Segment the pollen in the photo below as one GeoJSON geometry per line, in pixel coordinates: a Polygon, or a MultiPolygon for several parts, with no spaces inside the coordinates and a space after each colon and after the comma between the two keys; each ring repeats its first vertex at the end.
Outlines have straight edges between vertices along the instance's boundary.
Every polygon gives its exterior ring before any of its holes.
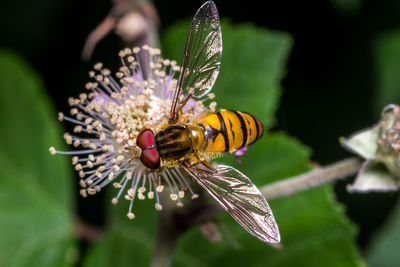
{"type": "Polygon", "coordinates": [[[52,155],[56,154],[56,151],[54,147],[50,147],[49,150],[52,155]]]}
{"type": "Polygon", "coordinates": [[[140,187],[138,190],[139,193],[144,193],[146,191],[146,187],[140,187]]]}
{"type": "Polygon", "coordinates": [[[157,186],[156,191],[160,193],[163,191],[164,187],[165,186],[159,185],[161,186],[157,186]]]}
{"type": "Polygon", "coordinates": [[[63,121],[64,117],[64,114],[61,112],[59,112],[58,115],[58,119],[59,121],[63,121]]]}
{"type": "Polygon", "coordinates": [[[155,204],[155,208],[157,211],[161,211],[163,208],[161,204],[157,203],[155,204]]]}
{"type": "Polygon", "coordinates": [[[127,214],[127,217],[132,220],[132,219],[136,218],[135,217],[134,213],[130,212],[127,214]]]}

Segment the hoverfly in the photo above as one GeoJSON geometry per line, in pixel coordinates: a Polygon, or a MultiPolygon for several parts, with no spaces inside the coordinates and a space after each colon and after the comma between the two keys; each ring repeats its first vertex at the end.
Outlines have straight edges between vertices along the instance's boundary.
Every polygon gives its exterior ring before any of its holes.
{"type": "Polygon", "coordinates": [[[206,161],[202,155],[220,152],[232,152],[251,144],[261,137],[263,133],[263,127],[260,121],[250,114],[244,112],[223,110],[209,114],[197,121],[187,121],[182,117],[183,108],[190,98],[199,98],[209,93],[219,73],[222,51],[222,40],[220,23],[217,9],[213,1],[208,1],[201,6],[193,18],[186,42],[183,57],[181,71],[178,79],[170,112],[169,122],[164,128],[155,133],[150,129],[145,129],[140,132],[136,140],[137,146],[141,148],[140,161],[150,169],[156,170],[161,168],[161,161],[174,164],[179,166],[214,198],[240,225],[252,235],[264,242],[273,243],[280,243],[280,237],[279,230],[267,201],[250,179],[233,167],[222,165],[213,166],[206,161]]]}

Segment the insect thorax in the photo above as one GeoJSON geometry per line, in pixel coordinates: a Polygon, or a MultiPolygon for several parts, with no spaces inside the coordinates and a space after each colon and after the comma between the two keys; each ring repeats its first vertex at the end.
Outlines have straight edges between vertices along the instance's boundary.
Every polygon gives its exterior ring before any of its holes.
{"type": "Polygon", "coordinates": [[[198,149],[202,146],[204,141],[204,137],[202,129],[198,126],[193,125],[177,124],[173,124],[158,132],[155,137],[156,146],[161,158],[165,160],[179,160],[183,159],[187,157],[198,149]]]}

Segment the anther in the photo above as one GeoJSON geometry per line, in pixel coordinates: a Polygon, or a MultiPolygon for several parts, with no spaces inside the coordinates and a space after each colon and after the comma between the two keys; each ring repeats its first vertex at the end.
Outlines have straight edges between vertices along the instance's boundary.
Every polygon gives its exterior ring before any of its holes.
{"type": "Polygon", "coordinates": [[[78,156],[73,156],[72,159],[72,165],[73,165],[77,164],[79,159],[78,156]]]}
{"type": "Polygon", "coordinates": [[[86,184],[84,181],[85,180],[80,180],[79,183],[82,188],[86,188],[87,185],[86,184]]]}
{"type": "Polygon", "coordinates": [[[161,192],[163,191],[164,187],[163,185],[160,185],[156,187],[156,191],[160,193],[161,192]]]}
{"type": "Polygon", "coordinates": [[[89,188],[88,190],[87,188],[87,193],[91,195],[97,194],[96,193],[97,191],[93,188],[89,188]]]}
{"type": "Polygon", "coordinates": [[[81,189],[80,191],[80,195],[83,197],[87,197],[87,193],[85,189],[81,189]]]}
{"type": "Polygon", "coordinates": [[[119,183],[115,182],[114,184],[113,182],[113,187],[119,189],[117,188],[122,188],[122,185],[119,183]]]}
{"type": "Polygon", "coordinates": [[[98,64],[97,62],[94,66],[94,69],[97,70],[101,70],[103,66],[103,65],[100,61],[98,64]]]}
{"type": "Polygon", "coordinates": [[[75,164],[75,170],[78,171],[82,170],[82,165],[81,164],[77,164],[76,166],[75,164]]]}
{"type": "Polygon", "coordinates": [[[56,154],[56,151],[54,147],[50,147],[49,150],[50,154],[52,155],[56,154]]]}
{"type": "Polygon", "coordinates": [[[59,121],[63,121],[64,117],[64,114],[61,112],[59,112],[58,115],[58,119],[59,121]]]}
{"type": "Polygon", "coordinates": [[[138,190],[139,193],[144,193],[146,191],[146,187],[139,187],[138,190]]]}

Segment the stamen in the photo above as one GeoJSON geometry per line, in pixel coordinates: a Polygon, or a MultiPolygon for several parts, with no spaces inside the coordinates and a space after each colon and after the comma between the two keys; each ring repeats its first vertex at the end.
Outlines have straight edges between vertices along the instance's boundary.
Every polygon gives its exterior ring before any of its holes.
{"type": "Polygon", "coordinates": [[[123,182],[123,184],[124,185],[120,186],[120,189],[116,197],[117,201],[118,200],[125,188],[128,181],[129,180],[124,177],[121,182],[123,182]]]}
{"type": "MultiPolygon", "coordinates": [[[[134,216],[132,212],[132,208],[136,192],[138,184],[139,184],[141,177],[141,175],[139,175],[133,180],[132,185],[130,190],[128,190],[128,193],[131,198],[129,207],[128,218],[133,220],[134,216]],[[134,182],[135,180],[135,184],[134,182]],[[131,214],[133,215],[130,215],[131,214]]],[[[145,177],[142,179],[146,179],[145,177]]]]}
{"type": "MultiPolygon", "coordinates": [[[[140,149],[136,148],[136,138],[143,127],[148,126],[156,133],[168,122],[173,95],[177,80],[173,77],[180,69],[176,62],[160,57],[161,51],[147,46],[141,48],[125,49],[119,52],[121,58],[122,66],[115,76],[117,78],[112,77],[110,70],[104,68],[102,63],[97,63],[89,74],[93,80],[84,85],[89,92],[79,94],[78,98],[69,98],[68,102],[71,107],[70,113],[71,117],[58,113],[58,120],[72,123],[74,135],[65,132],[64,138],[67,143],[84,149],[73,151],[58,151],[53,147],[48,148],[51,154],[59,154],[72,155],[72,164],[79,174],[80,194],[84,197],[95,194],[110,183],[118,190],[117,195],[111,200],[112,204],[117,204],[123,192],[126,199],[130,200],[129,209],[127,215],[130,220],[136,216],[132,211],[134,199],[155,199],[155,209],[160,211],[163,207],[160,201],[160,193],[168,186],[171,200],[175,201],[178,207],[184,206],[181,200],[185,195],[185,190],[189,190],[192,198],[198,197],[191,188],[187,179],[181,172],[178,166],[164,168],[162,173],[150,171],[139,161],[140,149]],[[140,61],[138,56],[140,51],[140,61]]],[[[201,101],[190,100],[185,106],[184,115],[189,123],[198,116],[203,116],[208,111],[201,101]]],[[[214,98],[213,94],[209,94],[206,98],[214,98]]],[[[212,103],[208,109],[212,109],[212,103]]]]}
{"type": "Polygon", "coordinates": [[[52,155],[56,154],[57,152],[54,147],[50,147],[49,150],[52,155]]]}
{"type": "Polygon", "coordinates": [[[59,151],[54,149],[55,148],[53,147],[50,148],[50,153],[54,152],[54,150],[55,150],[56,155],[57,154],[74,155],[88,154],[92,153],[96,153],[102,151],[101,149],[82,150],[72,151],[59,151]]]}

